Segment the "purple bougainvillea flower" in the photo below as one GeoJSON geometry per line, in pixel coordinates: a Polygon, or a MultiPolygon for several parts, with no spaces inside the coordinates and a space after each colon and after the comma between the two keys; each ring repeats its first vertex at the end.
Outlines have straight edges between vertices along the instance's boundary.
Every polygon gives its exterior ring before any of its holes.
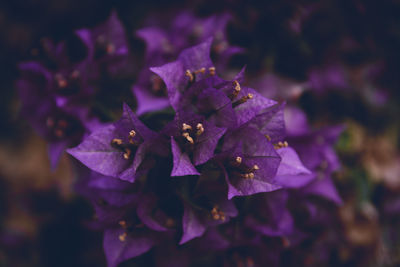
{"type": "Polygon", "coordinates": [[[106,22],[91,29],[81,29],[75,32],[87,47],[88,53],[87,57],[92,64],[99,64],[104,68],[111,77],[114,77],[125,71],[130,60],[129,56],[128,43],[126,37],[125,31],[122,24],[118,18],[116,11],[112,11],[111,15],[106,22]]]}
{"type": "Polygon", "coordinates": [[[154,67],[150,69],[162,78],[166,85],[168,93],[168,97],[171,105],[175,110],[179,110],[179,103],[186,88],[190,82],[198,81],[209,75],[209,69],[214,67],[209,57],[212,40],[211,38],[205,42],[193,47],[186,49],[179,55],[178,60],[159,67],[154,67]]]}
{"type": "Polygon", "coordinates": [[[53,169],[56,167],[60,157],[66,148],[76,145],[80,142],[83,136],[98,127],[100,124],[97,120],[89,116],[87,108],[72,104],[64,101],[66,96],[54,89],[54,75],[40,64],[33,62],[29,62],[20,65],[22,77],[17,81],[17,85],[22,103],[22,113],[28,120],[36,131],[44,138],[48,141],[50,163],[53,169]]]}
{"type": "Polygon", "coordinates": [[[170,103],[177,112],[183,109],[188,109],[201,115],[211,122],[218,126],[232,128],[245,123],[249,121],[266,109],[272,107],[277,102],[263,97],[253,89],[247,87],[243,87],[239,84],[243,79],[243,70],[235,77],[233,81],[226,81],[218,77],[215,73],[215,69],[210,59],[211,38],[199,45],[184,50],[180,55],[176,61],[159,67],[150,68],[162,78],[166,86],[170,103]]]}
{"type": "Polygon", "coordinates": [[[42,99],[49,99],[54,102],[60,107],[83,104],[94,93],[94,89],[90,84],[89,80],[96,75],[97,71],[96,67],[91,63],[90,58],[86,58],[78,62],[72,62],[67,55],[67,48],[65,42],[60,42],[57,46],[49,40],[45,38],[44,43],[47,48],[46,51],[54,62],[46,65],[45,62],[30,61],[19,64],[21,76],[20,81],[24,81],[25,87],[17,86],[25,92],[21,97],[23,101],[33,101],[25,98],[28,97],[38,97],[39,94],[42,99]]]}
{"type": "Polygon", "coordinates": [[[39,134],[49,142],[49,154],[52,168],[55,168],[61,155],[67,147],[75,146],[80,142],[83,136],[87,134],[100,125],[96,118],[93,118],[90,114],[87,103],[94,93],[94,89],[89,82],[91,75],[96,72],[95,67],[91,66],[88,58],[79,62],[72,62],[67,56],[66,45],[63,41],[56,45],[48,39],[44,39],[43,45],[49,59],[53,63],[46,65],[47,61],[41,62],[32,61],[19,64],[20,77],[16,84],[18,88],[22,104],[22,113],[28,120],[39,134]]]}
{"type": "Polygon", "coordinates": [[[109,229],[104,232],[104,238],[103,245],[107,261],[108,267],[117,267],[120,263],[124,261],[138,256],[150,250],[156,242],[148,234],[139,232],[132,233],[128,234],[122,229],[109,229]]]}
{"type": "Polygon", "coordinates": [[[133,182],[137,176],[147,170],[142,168],[146,156],[150,151],[156,153],[161,152],[162,146],[156,146],[158,135],[146,127],[135,115],[125,103],[124,105],[124,112],[122,118],[114,124],[106,126],[96,130],[89,136],[78,146],[68,150],[69,153],[91,169],[104,175],[117,177],[123,180],[133,182]]]}
{"type": "Polygon", "coordinates": [[[334,143],[335,144],[338,137],[343,130],[343,126],[334,126],[311,132],[305,135],[297,136],[288,136],[287,139],[291,146],[295,148],[305,166],[311,170],[315,170],[319,168],[326,171],[331,173],[339,168],[340,164],[336,154],[333,148],[334,143]]]}
{"type": "MultiPolygon", "coordinates": [[[[79,191],[92,202],[97,216],[97,221],[93,225],[105,231],[104,247],[108,265],[113,267],[126,260],[140,255],[154,248],[151,252],[165,259],[172,259],[168,252],[177,254],[176,261],[172,260],[165,266],[185,266],[200,254],[215,259],[220,263],[253,266],[279,263],[280,253],[289,246],[289,242],[301,242],[303,236],[296,224],[298,219],[292,209],[291,201],[301,201],[304,206],[313,208],[309,200],[317,195],[336,202],[334,188],[329,176],[338,166],[338,161],[332,147],[341,129],[333,127],[315,131],[309,127],[304,114],[294,112],[285,126],[284,104],[268,99],[255,90],[244,85],[244,69],[231,80],[224,80],[218,76],[210,55],[213,45],[213,38],[204,38],[204,42],[180,51],[169,51],[178,58],[169,63],[163,62],[166,51],[158,51],[169,47],[162,39],[170,36],[158,28],[139,32],[148,43],[147,60],[157,62],[162,66],[150,68],[153,73],[144,73],[139,78],[134,90],[137,95],[150,90],[139,100],[139,113],[170,107],[171,109],[143,115],[140,119],[124,104],[122,118],[116,122],[96,129],[78,146],[67,151],[91,170],[91,174],[83,179],[79,191]],[[321,171],[326,177],[321,180],[317,178],[321,171]],[[160,102],[153,102],[155,94],[160,102]]],[[[183,16],[176,20],[177,28],[191,23],[191,18],[183,16]]],[[[185,30],[173,43],[177,48],[180,38],[185,43],[185,30]]],[[[203,30],[212,32],[212,25],[205,24],[203,30]]]]}
{"type": "MultiPolygon", "coordinates": [[[[108,266],[118,266],[118,264],[126,260],[140,255],[148,251],[155,245],[163,241],[163,239],[170,240],[175,225],[175,221],[163,212],[162,207],[156,196],[149,194],[143,194],[143,185],[139,182],[131,183],[99,174],[100,173],[91,172],[88,178],[81,180],[78,185],[78,191],[90,199],[95,208],[96,214],[96,220],[90,225],[104,230],[104,248],[108,266]]],[[[166,206],[175,205],[167,199],[166,206]]]]}
{"type": "Polygon", "coordinates": [[[76,190],[82,195],[89,199],[92,203],[94,205],[98,220],[101,225],[107,225],[110,223],[116,223],[117,220],[123,217],[126,211],[126,206],[136,206],[140,198],[141,185],[137,183],[133,184],[113,177],[107,176],[92,171],[86,172],[80,175],[80,180],[76,186],[76,190]]]}
{"type": "Polygon", "coordinates": [[[228,185],[228,199],[238,196],[244,196],[251,195],[256,193],[273,191],[282,187],[272,182],[275,176],[281,159],[275,150],[273,145],[267,140],[265,136],[260,133],[255,129],[251,127],[246,127],[227,134],[222,148],[224,152],[217,156],[217,160],[224,172],[226,181],[228,185]]]}
{"type": "MultiPolygon", "coordinates": [[[[146,66],[139,76],[139,80],[133,87],[133,91],[138,100],[138,105],[137,114],[141,115],[145,112],[159,110],[169,106],[165,85],[161,79],[148,70],[148,67],[159,66],[175,59],[182,50],[189,47],[206,41],[213,37],[213,42],[209,44],[211,49],[217,56],[217,66],[223,68],[232,55],[242,52],[242,49],[235,47],[229,47],[226,40],[225,28],[230,18],[228,15],[214,16],[204,19],[197,18],[187,12],[183,12],[174,19],[171,29],[166,29],[164,24],[148,27],[137,31],[137,36],[145,41],[146,45],[146,66]]],[[[200,69],[193,65],[196,70],[200,69]]]]}
{"type": "Polygon", "coordinates": [[[318,196],[331,201],[336,204],[340,205],[344,202],[343,201],[337,190],[337,189],[330,176],[328,176],[321,179],[316,179],[306,186],[299,191],[305,196],[310,195],[318,196]]]}
{"type": "Polygon", "coordinates": [[[165,196],[158,196],[153,193],[145,192],[140,195],[140,200],[138,203],[137,214],[140,219],[145,226],[154,231],[163,232],[169,231],[173,231],[178,225],[178,218],[181,214],[180,208],[181,204],[177,197],[169,194],[165,196]]]}
{"type": "Polygon", "coordinates": [[[118,20],[114,11],[109,20],[103,25],[91,30],[83,29],[76,32],[88,49],[84,58],[79,61],[70,58],[66,41],[55,44],[49,39],[43,39],[42,44],[46,60],[25,62],[19,65],[21,76],[17,83],[22,103],[22,113],[26,116],[33,126],[49,143],[49,151],[51,164],[54,169],[65,148],[75,146],[88,134],[101,125],[96,118],[91,115],[89,104],[95,95],[94,82],[99,79],[100,70],[105,68],[114,73],[119,71],[117,67],[122,61],[126,62],[128,53],[126,40],[122,26],[118,20]]]}
{"type": "Polygon", "coordinates": [[[267,73],[262,76],[252,80],[250,84],[252,87],[257,89],[264,97],[279,100],[283,100],[287,101],[298,98],[306,89],[305,83],[301,83],[296,81],[293,81],[288,78],[279,76],[278,74],[272,73],[267,73]]]}
{"type": "Polygon", "coordinates": [[[191,113],[179,112],[171,123],[164,130],[166,135],[170,136],[171,140],[171,148],[173,156],[173,168],[170,176],[198,175],[199,173],[194,166],[196,166],[204,163],[214,156],[214,151],[218,142],[227,129],[217,127],[206,121],[201,117],[191,113]]]}
{"type": "Polygon", "coordinates": [[[172,23],[160,21],[153,21],[151,26],[141,29],[137,32],[137,36],[141,38],[145,41],[147,47],[146,54],[146,60],[156,65],[163,64],[169,61],[174,60],[176,55],[184,49],[202,42],[211,37],[214,37],[213,50],[217,55],[223,55],[230,53],[230,49],[241,51],[238,47],[229,47],[226,38],[225,28],[231,17],[228,14],[216,15],[206,18],[199,18],[188,12],[182,12],[173,19],[172,23]]]}
{"type": "Polygon", "coordinates": [[[349,88],[349,83],[346,70],[344,67],[339,64],[332,64],[324,67],[311,70],[309,73],[308,87],[309,87],[316,92],[322,92],[328,89],[344,89],[349,88]]]}
{"type": "Polygon", "coordinates": [[[179,244],[183,244],[194,238],[198,237],[203,235],[208,227],[217,225],[227,223],[231,217],[237,216],[238,212],[236,208],[232,202],[225,199],[209,199],[206,203],[202,197],[202,204],[190,203],[185,202],[184,207],[184,212],[182,221],[183,229],[183,235],[181,239],[179,244]]]}
{"type": "Polygon", "coordinates": [[[294,227],[294,222],[291,214],[287,207],[287,203],[289,198],[289,192],[286,190],[278,190],[267,194],[257,195],[252,201],[253,205],[251,206],[254,213],[246,217],[245,225],[262,234],[268,236],[287,236],[293,233],[294,227]],[[264,210],[264,212],[260,212],[260,210],[264,210]]]}
{"type": "Polygon", "coordinates": [[[315,180],[305,188],[302,190],[308,194],[313,194],[321,196],[331,200],[336,203],[341,203],[341,199],[331,179],[331,174],[341,166],[333,147],[343,130],[344,126],[334,126],[328,127],[318,130],[311,130],[302,111],[292,108],[287,110],[286,116],[288,119],[286,120],[287,126],[287,140],[299,155],[299,156],[305,167],[312,171],[316,174],[318,179],[315,180]]]}
{"type": "MultiPolygon", "coordinates": [[[[183,51],[180,55],[178,60],[174,62],[166,64],[161,67],[154,67],[149,69],[159,76],[149,75],[148,80],[151,84],[150,88],[153,88],[153,95],[159,93],[162,97],[161,99],[157,99],[153,105],[151,94],[147,93],[144,93],[142,89],[147,87],[140,84],[134,87],[134,90],[140,91],[138,96],[145,96],[144,102],[153,106],[147,107],[140,107],[138,108],[141,112],[158,109],[160,107],[164,107],[171,104],[175,110],[179,109],[178,103],[184,90],[188,83],[188,76],[186,75],[186,70],[192,69],[196,70],[204,68],[212,68],[212,63],[209,58],[209,54],[211,43],[211,38],[208,41],[197,46],[183,51]],[[160,100],[165,98],[167,92],[170,103],[160,100]]],[[[194,74],[188,71],[187,75],[191,75],[189,79],[193,80],[194,74]]],[[[204,75],[205,71],[203,73],[199,73],[197,79],[204,75]]],[[[138,99],[139,104],[142,99],[138,99]]]]}

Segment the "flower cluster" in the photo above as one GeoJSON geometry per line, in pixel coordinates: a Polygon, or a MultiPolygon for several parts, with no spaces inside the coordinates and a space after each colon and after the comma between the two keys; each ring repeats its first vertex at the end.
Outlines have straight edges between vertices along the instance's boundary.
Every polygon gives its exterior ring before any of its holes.
{"type": "Polygon", "coordinates": [[[195,259],[201,258],[225,266],[261,266],[278,264],[283,252],[300,244],[307,236],[307,226],[330,218],[324,212],[324,201],[314,201],[322,198],[332,205],[342,203],[330,176],[340,165],[332,147],[343,128],[333,127],[315,131],[307,124],[306,117],[301,111],[265,97],[265,92],[245,86],[244,68],[231,80],[221,78],[230,57],[243,50],[227,44],[225,30],[230,16],[224,15],[200,19],[185,11],[176,17],[169,26],[150,26],[135,32],[146,43],[145,63],[135,80],[131,92],[137,103],[135,112],[124,102],[121,119],[108,123],[94,112],[101,87],[119,79],[133,69],[128,42],[122,25],[114,11],[106,23],[95,28],[77,30],[75,34],[85,52],[83,57],[72,61],[65,41],[55,45],[50,39],[43,42],[46,60],[20,63],[21,77],[18,82],[24,113],[36,129],[48,142],[51,162],[54,168],[65,149],[86,167],[79,165],[77,191],[91,201],[97,215],[93,226],[104,231],[104,249],[109,267],[115,267],[127,260],[149,253],[155,253],[156,266],[186,266],[195,259]]]}
{"type": "Polygon", "coordinates": [[[194,251],[201,250],[216,255],[222,250],[222,260],[228,264],[233,261],[238,266],[251,266],[276,261],[276,252],[301,239],[302,233],[295,225],[288,203],[293,190],[305,197],[314,194],[329,198],[330,189],[336,193],[336,202],[340,201],[331,182],[318,183],[315,170],[322,164],[328,164],[326,173],[335,169],[337,161],[332,157],[332,144],[337,134],[328,132],[326,141],[307,136],[315,134],[325,139],[325,132],[311,134],[306,126],[299,137],[294,133],[290,137],[298,147],[302,160],[286,140],[284,105],[264,97],[256,91],[243,85],[244,69],[232,80],[224,80],[217,75],[218,71],[209,58],[213,39],[208,39],[203,43],[183,50],[175,61],[149,69],[165,83],[170,108],[144,117],[142,121],[125,103],[122,118],[115,123],[97,129],[78,146],[67,151],[94,172],[79,185],[79,190],[91,200],[96,210],[97,225],[105,230],[104,247],[109,266],[116,266],[123,261],[141,255],[154,247],[154,252],[162,255],[157,259],[174,256],[174,267],[189,260],[194,251]],[[275,244],[274,253],[255,253],[275,244]],[[296,143],[297,137],[307,139],[296,143]],[[170,253],[161,252],[169,247],[170,253]],[[307,168],[301,161],[307,162],[307,168]]]}
{"type": "Polygon", "coordinates": [[[148,26],[137,31],[136,35],[145,42],[146,46],[145,61],[144,67],[139,76],[137,83],[133,86],[132,90],[136,97],[138,106],[136,114],[141,115],[146,112],[159,110],[169,106],[170,104],[167,97],[167,92],[162,80],[159,76],[150,71],[150,67],[164,64],[176,58],[182,50],[196,44],[206,41],[208,38],[213,37],[212,52],[217,58],[217,67],[223,67],[232,55],[242,52],[243,49],[235,46],[229,46],[226,40],[225,28],[230,18],[228,14],[216,15],[204,19],[195,17],[194,15],[188,12],[183,12],[175,16],[172,22],[155,20],[148,22],[148,26]]]}
{"type": "Polygon", "coordinates": [[[19,64],[21,76],[17,83],[22,103],[22,112],[41,136],[49,142],[49,154],[52,167],[55,168],[62,153],[67,147],[71,147],[81,142],[83,136],[88,134],[100,124],[99,119],[91,114],[90,106],[94,102],[94,97],[99,90],[99,84],[100,78],[109,77],[114,77],[128,65],[128,47],[123,28],[114,11],[107,22],[91,30],[83,29],[76,31],[77,42],[84,48],[85,54],[83,59],[79,57],[76,59],[70,55],[66,41],[56,44],[50,39],[42,39],[42,51],[44,55],[40,61],[30,61],[19,64]]]}

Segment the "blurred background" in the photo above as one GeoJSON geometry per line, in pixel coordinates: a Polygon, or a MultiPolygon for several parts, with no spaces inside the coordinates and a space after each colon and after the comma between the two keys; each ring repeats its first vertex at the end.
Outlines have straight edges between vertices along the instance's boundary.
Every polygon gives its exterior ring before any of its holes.
{"type": "MultiPolygon", "coordinates": [[[[400,1],[348,0],[302,1],[245,1],[224,0],[220,1],[114,1],[74,0],[15,0],[0,2],[0,266],[105,266],[101,233],[88,230],[87,225],[92,215],[91,207],[85,200],[74,193],[70,159],[64,154],[56,170],[51,171],[45,141],[35,133],[21,114],[21,104],[15,84],[19,76],[18,63],[41,57],[42,38],[50,38],[56,42],[63,40],[74,44],[74,30],[93,27],[105,21],[114,9],[124,26],[134,59],[133,73],[137,73],[143,65],[144,43],[135,37],[134,32],[143,26],[148,16],[156,17],[186,9],[201,17],[223,12],[229,12],[233,17],[228,25],[229,44],[243,47],[245,52],[233,58],[230,63],[234,69],[247,65],[247,84],[269,86],[271,99],[285,100],[298,106],[305,111],[312,125],[344,124],[346,128],[336,147],[343,167],[334,177],[344,204],[336,210],[338,219],[335,229],[330,229],[335,234],[335,244],[331,250],[325,266],[400,266],[400,116],[400,1]]],[[[108,103],[116,119],[123,101],[134,104],[134,98],[128,94],[131,81],[137,79],[134,75],[116,85],[121,95],[112,103],[108,103]]],[[[105,92],[98,101],[106,102],[109,96],[105,92]]],[[[315,245],[325,237],[317,237],[315,245]]]]}

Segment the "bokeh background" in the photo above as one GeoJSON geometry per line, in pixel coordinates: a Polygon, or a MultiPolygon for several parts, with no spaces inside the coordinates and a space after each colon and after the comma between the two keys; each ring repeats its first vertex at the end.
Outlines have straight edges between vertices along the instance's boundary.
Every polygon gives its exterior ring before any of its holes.
{"type": "MultiPolygon", "coordinates": [[[[343,124],[347,127],[336,146],[343,167],[335,176],[335,182],[344,201],[343,205],[335,210],[337,220],[335,228],[317,232],[314,243],[303,249],[310,250],[333,235],[335,244],[329,253],[328,266],[400,266],[400,157],[399,153],[400,107],[400,1],[348,0],[298,1],[153,1],[149,1],[39,0],[16,0],[0,2],[0,266],[106,266],[102,250],[102,233],[88,230],[87,225],[92,215],[91,207],[85,200],[74,193],[74,177],[71,171],[71,159],[64,155],[56,171],[50,171],[45,142],[32,129],[20,112],[21,105],[15,85],[19,75],[17,63],[41,57],[41,41],[45,36],[55,41],[66,40],[74,47],[74,31],[84,27],[92,27],[106,20],[112,10],[116,10],[124,25],[135,60],[134,73],[139,71],[143,62],[144,43],[135,37],[134,32],[142,27],[147,16],[162,16],[185,9],[191,10],[201,18],[217,13],[228,12],[233,16],[228,28],[229,43],[245,48],[246,52],[233,58],[230,64],[235,69],[247,64],[247,79],[249,84],[267,84],[276,89],[271,95],[297,105],[303,109],[313,125],[343,124]]],[[[108,103],[110,91],[105,90],[98,100],[108,104],[113,118],[117,118],[123,101],[136,105],[129,92],[130,82],[136,79],[134,75],[129,79],[116,85],[120,94],[112,103],[108,103]]],[[[79,46],[70,53],[79,56],[79,46]]],[[[126,266],[140,266],[140,260],[135,264],[126,266]]]]}

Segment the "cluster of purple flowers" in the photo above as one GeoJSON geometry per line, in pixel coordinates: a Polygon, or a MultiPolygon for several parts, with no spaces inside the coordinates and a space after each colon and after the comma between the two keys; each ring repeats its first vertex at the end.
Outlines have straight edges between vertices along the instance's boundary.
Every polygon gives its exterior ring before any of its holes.
{"type": "Polygon", "coordinates": [[[22,103],[22,112],[37,132],[47,140],[49,145],[49,154],[52,167],[55,168],[63,151],[67,148],[78,144],[84,136],[100,125],[99,119],[91,114],[91,110],[96,94],[99,90],[98,85],[100,78],[105,76],[114,78],[127,67],[129,56],[128,47],[123,28],[115,13],[113,13],[105,24],[90,30],[84,29],[76,31],[76,35],[85,49],[85,59],[72,60],[66,42],[55,43],[49,39],[42,39],[42,51],[43,55],[39,61],[29,61],[20,64],[21,77],[17,82],[22,103]]]}
{"type": "Polygon", "coordinates": [[[21,64],[22,77],[19,82],[24,111],[36,130],[49,141],[50,157],[55,166],[62,151],[69,146],[68,152],[89,169],[79,169],[78,191],[92,202],[96,213],[95,227],[104,230],[104,249],[109,267],[114,267],[124,261],[152,251],[156,266],[185,266],[197,259],[210,259],[222,266],[261,266],[278,265],[283,251],[300,243],[308,235],[296,222],[295,210],[305,209],[309,220],[318,220],[322,210],[315,198],[323,198],[338,205],[341,201],[330,176],[340,166],[333,147],[342,127],[330,127],[316,131],[311,129],[304,114],[295,108],[285,108],[285,104],[266,98],[256,90],[245,86],[244,69],[231,80],[222,79],[218,74],[223,72],[230,56],[241,51],[240,47],[228,47],[224,31],[229,17],[224,15],[201,20],[187,13],[181,13],[173,22],[170,28],[152,26],[138,31],[137,35],[146,42],[145,64],[132,88],[137,101],[136,113],[124,103],[122,117],[114,123],[101,123],[91,112],[89,103],[96,98],[96,82],[102,74],[114,78],[130,64],[128,46],[123,29],[115,14],[103,25],[91,30],[78,30],[77,34],[86,47],[86,58],[78,63],[68,61],[64,44],[57,45],[47,42],[56,64],[50,68],[42,62],[30,62],[21,64]],[[215,54],[215,65],[210,57],[211,52],[215,54]]]}

